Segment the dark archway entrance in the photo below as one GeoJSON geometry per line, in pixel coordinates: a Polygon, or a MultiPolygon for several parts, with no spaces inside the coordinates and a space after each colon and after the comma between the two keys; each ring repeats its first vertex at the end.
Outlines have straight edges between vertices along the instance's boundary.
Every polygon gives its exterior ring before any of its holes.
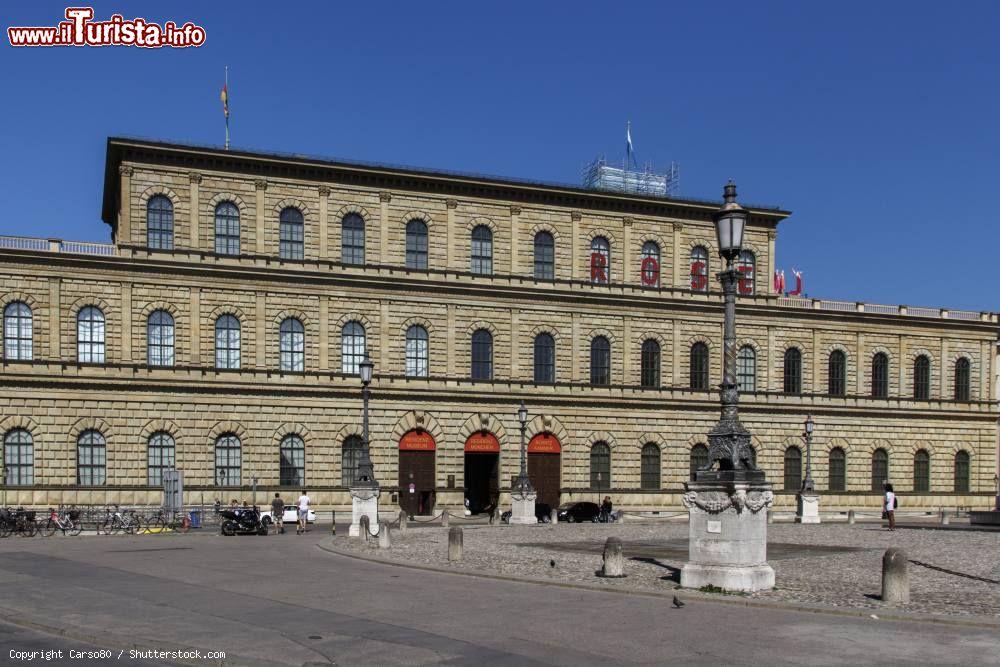
{"type": "Polygon", "coordinates": [[[404,434],[399,443],[399,506],[410,515],[427,515],[433,512],[435,501],[435,455],[436,445],[434,439],[428,432],[421,430],[413,430],[404,434]]]}
{"type": "Polygon", "coordinates": [[[488,513],[497,507],[499,496],[499,459],[500,445],[496,437],[491,433],[476,432],[469,437],[465,444],[465,465],[464,469],[465,497],[468,502],[467,506],[472,514],[488,513]]]}
{"type": "Polygon", "coordinates": [[[537,492],[536,507],[539,511],[543,511],[542,505],[546,505],[550,509],[558,507],[560,496],[560,484],[561,446],[557,438],[549,433],[541,433],[534,436],[529,443],[527,456],[528,474],[531,481],[537,492]]]}

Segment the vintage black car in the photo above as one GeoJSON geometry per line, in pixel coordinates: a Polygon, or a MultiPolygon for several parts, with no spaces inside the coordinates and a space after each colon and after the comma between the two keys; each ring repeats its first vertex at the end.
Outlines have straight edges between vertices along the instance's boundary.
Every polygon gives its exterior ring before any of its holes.
{"type": "Polygon", "coordinates": [[[558,521],[570,523],[579,522],[593,522],[598,516],[600,512],[600,508],[598,504],[590,502],[581,501],[564,504],[558,508],[558,521]]]}

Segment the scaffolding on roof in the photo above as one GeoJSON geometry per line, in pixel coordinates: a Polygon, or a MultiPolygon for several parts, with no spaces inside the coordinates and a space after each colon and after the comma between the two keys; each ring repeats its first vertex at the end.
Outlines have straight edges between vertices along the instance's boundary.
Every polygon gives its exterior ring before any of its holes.
{"type": "Polygon", "coordinates": [[[628,169],[627,157],[620,167],[609,164],[604,155],[600,155],[593,161],[584,167],[582,174],[583,187],[590,189],[669,198],[677,196],[679,187],[679,166],[673,161],[665,172],[657,173],[649,161],[641,168],[628,169]]]}

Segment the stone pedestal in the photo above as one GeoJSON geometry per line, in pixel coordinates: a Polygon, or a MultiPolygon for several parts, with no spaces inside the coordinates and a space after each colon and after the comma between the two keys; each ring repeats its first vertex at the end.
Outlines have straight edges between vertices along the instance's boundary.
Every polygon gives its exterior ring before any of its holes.
{"type": "Polygon", "coordinates": [[[378,489],[373,490],[369,488],[350,488],[352,499],[352,521],[349,530],[349,536],[356,537],[360,535],[360,520],[362,516],[368,516],[371,533],[378,534],[379,530],[378,501],[380,493],[378,489]]]}
{"type": "Polygon", "coordinates": [[[705,479],[687,483],[683,502],[689,510],[689,560],[681,570],[681,583],[683,587],[697,589],[709,585],[726,590],[749,592],[772,589],[774,585],[774,570],[766,563],[767,508],[774,503],[771,484],[761,480],[741,479],[739,474],[730,475],[731,479],[705,479]]]}
{"type": "Polygon", "coordinates": [[[804,524],[820,524],[819,507],[819,495],[813,492],[807,492],[797,494],[797,501],[796,522],[804,524]]]}
{"type": "Polygon", "coordinates": [[[510,520],[511,525],[520,525],[537,524],[537,518],[535,514],[535,502],[537,497],[537,493],[533,491],[525,494],[515,493],[512,494],[512,510],[510,520]]]}

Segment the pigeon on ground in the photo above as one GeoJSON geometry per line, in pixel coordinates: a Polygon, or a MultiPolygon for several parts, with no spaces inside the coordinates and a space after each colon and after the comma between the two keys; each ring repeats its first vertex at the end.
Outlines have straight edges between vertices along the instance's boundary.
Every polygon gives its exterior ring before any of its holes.
{"type": "Polygon", "coordinates": [[[677,596],[673,596],[673,605],[677,608],[681,608],[685,606],[685,603],[680,600],[677,596]]]}
{"type": "Polygon", "coordinates": [[[550,567],[552,567],[554,568],[556,564],[554,560],[550,560],[550,567]]]}

